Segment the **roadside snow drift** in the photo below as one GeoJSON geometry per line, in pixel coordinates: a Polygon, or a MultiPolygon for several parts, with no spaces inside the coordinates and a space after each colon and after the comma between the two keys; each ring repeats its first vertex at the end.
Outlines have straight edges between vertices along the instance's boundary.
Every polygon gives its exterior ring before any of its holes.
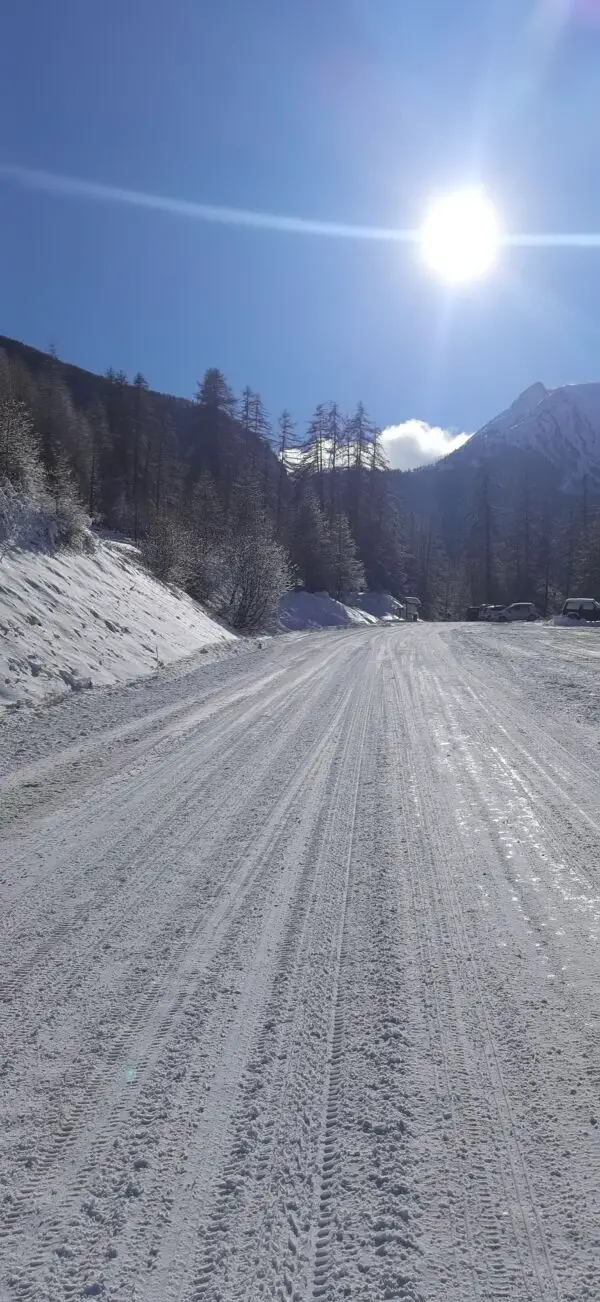
{"type": "Polygon", "coordinates": [[[234,635],[223,629],[183,592],[163,586],[139,566],[136,549],[123,543],[101,542],[94,553],[85,555],[66,552],[46,554],[10,550],[0,555],[0,709],[21,702],[33,702],[97,684],[110,685],[150,673],[160,666],[206,647],[222,647],[235,640],[234,635]]]}
{"type": "Polygon", "coordinates": [[[278,627],[284,631],[298,631],[323,628],[362,626],[380,622],[377,618],[364,610],[346,605],[328,596],[301,591],[287,593],[281,600],[278,615],[278,627]]]}
{"type": "Polygon", "coordinates": [[[554,626],[575,629],[592,629],[600,634],[600,622],[596,621],[592,621],[584,619],[572,618],[568,616],[556,615],[551,621],[554,626]]]}
{"type": "Polygon", "coordinates": [[[350,595],[350,604],[362,612],[366,612],[380,620],[399,619],[403,618],[403,604],[387,592],[367,591],[350,595]]]}

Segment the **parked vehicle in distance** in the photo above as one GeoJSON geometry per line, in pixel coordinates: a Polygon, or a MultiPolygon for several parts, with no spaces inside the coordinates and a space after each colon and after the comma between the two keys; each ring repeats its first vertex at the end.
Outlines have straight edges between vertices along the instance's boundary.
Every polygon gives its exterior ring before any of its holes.
{"type": "Polygon", "coordinates": [[[592,598],[570,598],[565,601],[561,614],[575,620],[597,621],[600,620],[600,603],[592,598]]]}
{"type": "Polygon", "coordinates": [[[504,605],[487,605],[482,607],[479,618],[484,620],[491,621],[497,620],[499,616],[506,608],[504,605]]]}
{"type": "Polygon", "coordinates": [[[421,602],[419,598],[415,597],[404,597],[403,600],[405,609],[404,610],[404,617],[407,622],[417,622],[420,618],[420,614],[421,602]]]}
{"type": "Polygon", "coordinates": [[[522,602],[520,603],[514,603],[500,610],[497,615],[491,617],[498,622],[503,622],[526,621],[531,622],[536,620],[540,617],[537,609],[533,602],[522,602]]]}
{"type": "Polygon", "coordinates": [[[477,621],[480,617],[480,607],[476,606],[471,606],[467,608],[466,615],[466,621],[477,621]]]}

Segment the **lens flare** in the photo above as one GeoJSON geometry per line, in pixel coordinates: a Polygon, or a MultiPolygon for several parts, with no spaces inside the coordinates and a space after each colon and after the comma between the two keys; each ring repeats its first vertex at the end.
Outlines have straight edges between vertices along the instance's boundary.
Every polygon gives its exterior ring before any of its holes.
{"type": "Polygon", "coordinates": [[[494,206],[483,190],[478,187],[472,187],[440,197],[431,204],[421,234],[421,248],[423,258],[428,267],[448,282],[457,284],[480,279],[490,271],[497,259],[501,238],[499,222],[494,206]]]}

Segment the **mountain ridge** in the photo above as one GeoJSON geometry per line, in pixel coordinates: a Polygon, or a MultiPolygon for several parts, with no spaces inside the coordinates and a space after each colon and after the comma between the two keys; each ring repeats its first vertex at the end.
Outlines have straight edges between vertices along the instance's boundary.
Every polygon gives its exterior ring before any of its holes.
{"type": "Polygon", "coordinates": [[[565,492],[573,491],[585,475],[600,489],[600,383],[569,384],[549,389],[537,380],[517,398],[511,406],[481,427],[464,447],[451,454],[449,459],[460,458],[474,460],[481,454],[486,458],[500,447],[508,444],[522,451],[535,451],[545,457],[562,475],[561,485],[565,492]]]}

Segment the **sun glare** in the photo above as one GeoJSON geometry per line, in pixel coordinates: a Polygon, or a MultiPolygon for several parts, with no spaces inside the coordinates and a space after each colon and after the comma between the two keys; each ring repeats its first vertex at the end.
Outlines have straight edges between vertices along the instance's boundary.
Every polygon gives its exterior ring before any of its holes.
{"type": "Polygon", "coordinates": [[[489,197],[480,188],[469,188],[440,197],[432,203],[421,232],[421,246],[423,258],[428,267],[448,282],[456,284],[479,279],[490,271],[497,260],[500,241],[500,228],[497,214],[489,197]]]}

